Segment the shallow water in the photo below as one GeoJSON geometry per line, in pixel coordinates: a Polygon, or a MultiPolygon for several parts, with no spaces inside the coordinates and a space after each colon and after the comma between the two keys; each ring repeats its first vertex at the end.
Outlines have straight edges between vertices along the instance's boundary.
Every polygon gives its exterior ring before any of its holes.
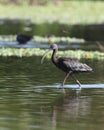
{"type": "MultiPolygon", "coordinates": [[[[63,93],[63,90],[58,88],[60,85],[65,75],[64,73],[59,70],[52,64],[50,60],[45,59],[44,64],[40,64],[41,57],[25,57],[21,58],[13,57],[0,57],[0,130],[103,130],[104,128],[104,61],[86,60],[81,61],[86,63],[93,68],[94,72],[90,73],[76,75],[79,80],[80,80],[82,89],[81,92],[77,90],[78,86],[72,78],[70,77],[65,84],[65,93],[63,93]]],[[[24,24],[17,21],[17,22],[13,24],[9,20],[9,23],[3,24],[0,25],[0,34],[3,35],[17,34],[20,30],[28,34],[37,35],[43,36],[49,34],[55,34],[55,36],[67,36],[81,38],[88,40],[87,43],[74,43],[70,44],[66,43],[61,43],[59,46],[60,49],[73,49],[94,50],[92,51],[99,50],[99,48],[94,41],[99,41],[103,43],[104,38],[103,34],[104,30],[101,25],[95,26],[85,26],[75,25],[72,29],[67,25],[57,25],[57,23],[46,25],[48,24],[38,25],[39,26],[28,24],[24,24]],[[68,34],[62,33],[62,29],[70,30],[68,34]]],[[[31,41],[24,45],[20,45],[15,41],[8,39],[4,38],[0,40],[0,47],[5,47],[28,48],[47,48],[50,46],[46,43],[35,43],[31,41]]]]}
{"type": "MultiPolygon", "coordinates": [[[[101,51],[99,47],[96,42],[88,41],[86,41],[82,43],[78,42],[80,43],[72,42],[73,43],[69,42],[61,42],[57,43],[60,50],[79,50],[94,51],[101,51]]],[[[6,41],[0,41],[0,47],[4,47],[8,48],[6,47],[13,48],[38,48],[45,49],[49,48],[50,44],[47,42],[37,42],[31,41],[26,44],[20,44],[16,41],[10,41],[9,39],[6,41]]],[[[103,47],[104,45],[103,45],[104,43],[102,42],[100,42],[103,47]]]]}
{"type": "Polygon", "coordinates": [[[64,94],[62,90],[57,88],[59,86],[65,75],[64,73],[59,70],[52,64],[50,60],[45,60],[44,64],[40,64],[41,57],[22,57],[24,58],[10,57],[6,58],[0,57],[0,115],[0,129],[3,130],[42,130],[66,130],[70,129],[75,130],[89,130],[87,129],[96,130],[103,130],[104,126],[104,101],[103,103],[104,95],[104,61],[99,61],[81,60],[93,68],[94,72],[90,73],[76,75],[82,84],[82,90],[78,95],[75,88],[73,88],[77,86],[71,77],[68,79],[65,85],[66,94],[64,94]],[[97,86],[97,88],[88,88],[88,86],[97,86]]]}

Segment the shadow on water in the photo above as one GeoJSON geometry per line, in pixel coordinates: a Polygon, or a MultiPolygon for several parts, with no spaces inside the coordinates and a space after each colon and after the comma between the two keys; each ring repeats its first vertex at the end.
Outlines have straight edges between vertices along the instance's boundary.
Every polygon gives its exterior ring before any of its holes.
{"type": "MultiPolygon", "coordinates": [[[[66,95],[64,94],[58,89],[52,87],[60,84],[64,77],[64,73],[59,70],[52,64],[50,60],[45,60],[44,64],[40,64],[41,57],[25,57],[21,58],[15,57],[0,57],[0,114],[0,129],[20,130],[24,130],[28,129],[32,130],[35,129],[44,130],[48,129],[52,130],[65,129],[63,130],[71,129],[76,130],[84,129],[86,130],[91,129],[98,130],[98,129],[102,130],[104,123],[104,116],[103,111],[104,105],[103,101],[104,97],[104,93],[103,89],[82,89],[80,96],[76,96],[76,91],[71,89],[66,88],[66,95]],[[44,86],[50,86],[50,88],[46,87],[46,89],[44,86]],[[38,86],[43,86],[42,88],[38,86]]],[[[104,74],[103,67],[104,61],[95,61],[84,61],[91,66],[94,70],[94,72],[90,74],[81,74],[77,75],[78,79],[80,80],[82,84],[95,84],[104,83],[104,74]]],[[[65,87],[69,84],[73,86],[76,83],[70,78],[66,83],[65,87]]]]}

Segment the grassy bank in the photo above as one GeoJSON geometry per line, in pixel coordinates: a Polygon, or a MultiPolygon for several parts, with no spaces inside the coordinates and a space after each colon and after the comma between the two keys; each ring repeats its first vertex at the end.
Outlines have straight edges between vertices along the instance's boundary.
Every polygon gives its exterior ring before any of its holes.
{"type": "MultiPolygon", "coordinates": [[[[43,54],[44,54],[46,50],[41,49],[37,48],[33,48],[29,49],[31,48],[26,49],[20,48],[22,49],[8,48],[0,48],[0,56],[8,57],[9,56],[14,56],[21,57],[26,56],[24,57],[37,56],[43,56],[43,54]]],[[[57,55],[60,56],[66,56],[78,59],[83,59],[81,58],[90,59],[104,60],[104,53],[103,53],[96,51],[89,51],[91,52],[87,51],[85,51],[79,50],[75,51],[69,50],[71,51],[59,51],[57,55]]],[[[47,56],[47,58],[50,58],[51,57],[51,53],[50,52],[47,56]]]]}
{"type": "Polygon", "coordinates": [[[0,5],[0,18],[17,19],[29,19],[34,23],[38,23],[36,24],[47,22],[49,23],[56,22],[67,24],[85,24],[98,23],[102,23],[104,20],[104,2],[100,1],[95,2],[93,1],[79,1],[81,2],[73,1],[67,1],[62,4],[58,6],[52,5],[54,4],[50,4],[43,6],[32,6],[24,5],[20,6],[8,5],[0,5]]]}

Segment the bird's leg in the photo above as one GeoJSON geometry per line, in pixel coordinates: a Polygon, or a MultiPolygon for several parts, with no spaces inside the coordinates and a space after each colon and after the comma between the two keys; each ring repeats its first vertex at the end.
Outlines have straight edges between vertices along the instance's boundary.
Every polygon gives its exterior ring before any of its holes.
{"type": "Polygon", "coordinates": [[[79,89],[81,89],[81,84],[77,78],[76,80],[76,78],[73,74],[72,76],[73,78],[79,86],[79,89]]]}
{"type": "Polygon", "coordinates": [[[63,87],[66,80],[69,76],[70,75],[74,72],[70,71],[67,73],[66,74],[66,75],[62,83],[62,87],[63,87]]]}
{"type": "Polygon", "coordinates": [[[66,80],[68,77],[72,72],[68,72],[70,73],[66,73],[66,75],[63,81],[61,86],[58,88],[61,88],[62,89],[64,94],[66,94],[65,90],[64,89],[64,84],[66,80]]]}

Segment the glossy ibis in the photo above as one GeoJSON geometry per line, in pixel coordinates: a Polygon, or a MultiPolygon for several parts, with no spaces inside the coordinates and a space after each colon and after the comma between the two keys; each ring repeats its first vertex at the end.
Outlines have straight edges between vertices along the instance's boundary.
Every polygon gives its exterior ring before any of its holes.
{"type": "Polygon", "coordinates": [[[73,78],[79,86],[79,89],[81,89],[81,85],[79,81],[79,80],[76,79],[74,75],[74,73],[83,72],[91,72],[92,70],[93,69],[86,64],[82,63],[81,63],[77,60],[70,58],[63,57],[57,58],[56,54],[58,50],[58,46],[56,44],[52,44],[47,52],[46,52],[41,60],[41,63],[43,63],[43,61],[48,52],[50,52],[52,49],[53,51],[51,59],[54,65],[66,73],[66,75],[62,83],[61,87],[63,88],[64,84],[66,80],[69,76],[72,76],[73,78]]]}
{"type": "Polygon", "coordinates": [[[17,40],[19,44],[25,44],[33,38],[33,37],[28,35],[22,34],[18,34],[16,40],[17,40]]]}

